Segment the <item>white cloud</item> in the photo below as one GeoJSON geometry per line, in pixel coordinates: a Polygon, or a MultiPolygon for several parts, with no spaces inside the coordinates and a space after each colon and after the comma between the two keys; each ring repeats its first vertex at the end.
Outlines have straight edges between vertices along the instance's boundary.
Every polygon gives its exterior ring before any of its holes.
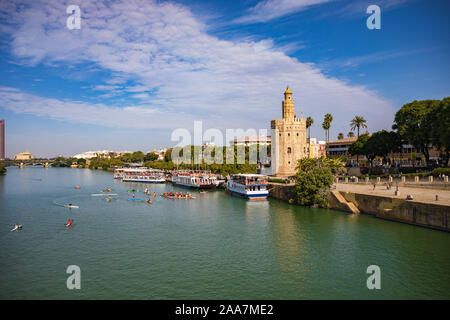
{"type": "Polygon", "coordinates": [[[354,0],[346,2],[341,6],[322,12],[321,17],[322,18],[330,16],[353,17],[368,17],[366,11],[369,5],[377,5],[380,7],[382,14],[388,11],[396,9],[401,6],[412,2],[417,0],[354,0]]]}
{"type": "MultiPolygon", "coordinates": [[[[225,41],[206,33],[206,28],[186,7],[173,3],[138,0],[114,1],[89,1],[71,0],[69,4],[79,4],[82,12],[81,30],[67,30],[65,10],[69,1],[41,1],[35,0],[19,12],[12,6],[0,6],[0,16],[10,17],[9,24],[14,23],[14,28],[7,26],[1,29],[12,37],[11,48],[12,54],[23,63],[33,65],[44,64],[50,67],[55,64],[73,65],[94,64],[110,74],[103,87],[121,85],[122,91],[148,95],[148,100],[137,110],[149,109],[150,113],[132,111],[104,105],[84,103],[80,101],[65,101],[32,95],[6,88],[0,90],[1,105],[18,113],[30,113],[62,120],[83,122],[109,126],[134,126],[152,128],[175,128],[195,119],[202,119],[219,128],[251,127],[256,128],[267,128],[270,120],[280,116],[282,94],[288,82],[293,91],[297,106],[297,115],[303,109],[305,115],[312,115],[318,129],[324,114],[330,112],[335,116],[334,125],[348,127],[349,120],[357,113],[365,116],[371,129],[386,127],[386,119],[391,119],[394,111],[392,104],[364,87],[352,86],[343,81],[325,76],[317,66],[301,62],[275,47],[271,39],[260,41],[225,41]],[[127,81],[134,83],[127,86],[127,81]]],[[[114,97],[116,91],[106,92],[107,97],[114,97]]]]}
{"type": "Polygon", "coordinates": [[[265,22],[287,15],[295,13],[301,11],[305,10],[314,5],[321,4],[327,2],[334,1],[332,0],[265,0],[260,2],[255,6],[248,10],[247,14],[236,20],[235,23],[252,23],[265,22]]]}
{"type": "Polygon", "coordinates": [[[186,120],[191,121],[195,120],[188,115],[184,115],[182,119],[176,118],[174,114],[163,112],[150,106],[141,105],[137,106],[130,106],[123,108],[109,106],[102,104],[95,104],[78,101],[66,101],[58,99],[48,98],[43,97],[26,93],[16,88],[4,87],[0,87],[0,103],[4,108],[20,114],[30,114],[47,117],[53,119],[76,123],[83,123],[113,127],[130,128],[166,128],[165,122],[168,117],[172,117],[175,126],[183,126],[186,120]]]}
{"type": "Polygon", "coordinates": [[[120,88],[120,86],[108,85],[95,85],[92,90],[97,91],[108,91],[115,90],[120,88]]]}
{"type": "Polygon", "coordinates": [[[420,49],[411,50],[405,51],[382,51],[360,56],[353,57],[345,59],[341,59],[331,60],[319,65],[327,69],[338,68],[355,68],[361,65],[366,64],[381,62],[387,60],[394,59],[406,56],[423,53],[431,50],[434,48],[422,48],[420,49]]]}

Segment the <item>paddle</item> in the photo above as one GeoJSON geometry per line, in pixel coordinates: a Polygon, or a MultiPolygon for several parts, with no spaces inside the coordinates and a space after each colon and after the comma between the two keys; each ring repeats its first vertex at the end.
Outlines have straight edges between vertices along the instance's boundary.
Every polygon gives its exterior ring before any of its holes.
{"type": "Polygon", "coordinates": [[[22,229],[22,225],[18,225],[14,227],[11,231],[12,233],[12,231],[16,231],[22,229]]]}
{"type": "Polygon", "coordinates": [[[72,219],[73,220],[69,219],[71,222],[71,223],[69,226],[67,223],[63,225],[65,226],[68,227],[71,227],[72,223],[73,225],[74,220],[72,219]]]}

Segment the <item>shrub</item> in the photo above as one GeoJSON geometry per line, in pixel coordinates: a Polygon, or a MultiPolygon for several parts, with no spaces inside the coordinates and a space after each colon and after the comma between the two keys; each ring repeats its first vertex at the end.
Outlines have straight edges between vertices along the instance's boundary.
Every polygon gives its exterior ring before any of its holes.
{"type": "Polygon", "coordinates": [[[268,182],[277,183],[288,183],[290,182],[285,179],[270,178],[269,177],[268,182]]]}
{"type": "Polygon", "coordinates": [[[322,207],[328,207],[328,195],[330,188],[333,183],[334,177],[332,170],[333,162],[323,159],[318,160],[306,158],[299,160],[298,170],[295,177],[296,181],[292,191],[292,202],[300,205],[307,206],[318,205],[322,207]]]}
{"type": "Polygon", "coordinates": [[[382,168],[371,168],[369,172],[370,175],[372,176],[383,175],[383,173],[384,173],[382,168]]]}
{"type": "Polygon", "coordinates": [[[440,175],[441,174],[446,174],[444,175],[449,176],[450,174],[450,168],[438,168],[434,169],[431,173],[431,175],[435,176],[435,177],[440,175]]]}
{"type": "Polygon", "coordinates": [[[399,170],[400,173],[405,174],[411,173],[415,173],[419,171],[425,171],[428,169],[425,167],[400,167],[399,170]]]}

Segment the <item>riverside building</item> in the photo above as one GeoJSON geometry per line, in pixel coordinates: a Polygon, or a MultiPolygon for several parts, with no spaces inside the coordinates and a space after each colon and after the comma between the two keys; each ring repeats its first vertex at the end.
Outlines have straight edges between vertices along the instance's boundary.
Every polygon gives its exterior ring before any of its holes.
{"type": "Polygon", "coordinates": [[[272,145],[271,150],[271,159],[272,163],[271,168],[271,174],[275,176],[293,176],[296,172],[297,161],[302,158],[308,157],[308,147],[306,137],[306,120],[302,117],[300,118],[296,117],[294,107],[294,102],[292,98],[292,93],[288,86],[284,94],[284,99],[282,102],[282,118],[271,120],[271,141],[272,145]]]}
{"type": "Polygon", "coordinates": [[[16,155],[15,155],[14,159],[17,160],[31,160],[35,159],[35,156],[29,152],[28,148],[25,152],[20,153],[16,155]]]}

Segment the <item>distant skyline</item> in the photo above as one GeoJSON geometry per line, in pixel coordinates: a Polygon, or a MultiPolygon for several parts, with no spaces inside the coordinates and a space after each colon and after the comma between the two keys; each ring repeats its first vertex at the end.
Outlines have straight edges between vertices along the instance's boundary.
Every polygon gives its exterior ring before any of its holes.
{"type": "Polygon", "coordinates": [[[269,0],[229,1],[71,0],[26,0],[0,1],[0,119],[6,119],[6,157],[12,157],[28,148],[36,157],[69,156],[91,150],[148,150],[176,145],[170,140],[171,132],[177,128],[193,129],[194,120],[202,120],[205,128],[231,129],[240,128],[269,129],[271,119],[280,118],[283,93],[288,83],[293,93],[297,116],[311,116],[314,120],[310,135],[324,141],[325,134],[321,124],[326,113],[334,115],[329,137],[334,140],[340,131],[346,136],[350,129],[350,120],[356,115],[366,118],[369,132],[391,128],[395,112],[404,104],[414,100],[441,99],[450,95],[450,70],[449,55],[450,21],[446,16],[450,5],[448,1],[402,0],[367,1],[363,0],[269,0]],[[373,3],[381,7],[381,30],[368,30],[366,8],[373,3]],[[81,30],[69,30],[66,26],[68,5],[78,5],[81,9],[81,30]]]}

